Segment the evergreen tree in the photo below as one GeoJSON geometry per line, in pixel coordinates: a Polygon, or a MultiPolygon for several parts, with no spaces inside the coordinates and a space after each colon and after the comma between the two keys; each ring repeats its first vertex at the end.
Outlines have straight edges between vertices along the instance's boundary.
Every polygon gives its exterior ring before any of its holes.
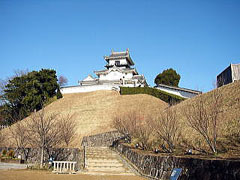
{"type": "Polygon", "coordinates": [[[35,110],[40,110],[43,106],[48,100],[56,95],[56,91],[59,87],[57,80],[56,71],[49,69],[42,69],[39,71],[33,71],[28,73],[21,76],[15,77],[8,81],[7,85],[5,86],[4,93],[2,97],[4,99],[5,103],[3,111],[4,114],[9,123],[13,123],[14,121],[19,120],[29,115],[29,113],[35,110]]]}
{"type": "Polygon", "coordinates": [[[156,76],[155,81],[154,81],[156,85],[161,84],[162,84],[178,87],[179,82],[181,77],[174,69],[170,68],[170,69],[165,70],[161,73],[156,76]]]}
{"type": "Polygon", "coordinates": [[[57,95],[56,93],[57,99],[59,99],[63,97],[61,93],[59,87],[57,90],[57,95]]]}

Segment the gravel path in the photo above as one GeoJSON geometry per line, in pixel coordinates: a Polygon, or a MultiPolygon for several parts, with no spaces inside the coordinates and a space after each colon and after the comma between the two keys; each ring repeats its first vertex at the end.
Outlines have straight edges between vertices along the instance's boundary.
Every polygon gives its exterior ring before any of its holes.
{"type": "Polygon", "coordinates": [[[16,169],[26,169],[27,167],[27,165],[25,164],[20,164],[8,163],[4,163],[0,162],[0,170],[16,169]]]}

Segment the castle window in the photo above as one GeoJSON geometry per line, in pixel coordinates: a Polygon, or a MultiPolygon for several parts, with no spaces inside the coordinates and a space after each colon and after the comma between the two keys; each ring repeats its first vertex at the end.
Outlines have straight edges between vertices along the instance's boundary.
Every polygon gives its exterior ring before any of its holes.
{"type": "Polygon", "coordinates": [[[120,61],[115,61],[115,65],[118,66],[120,65],[120,61]]]}

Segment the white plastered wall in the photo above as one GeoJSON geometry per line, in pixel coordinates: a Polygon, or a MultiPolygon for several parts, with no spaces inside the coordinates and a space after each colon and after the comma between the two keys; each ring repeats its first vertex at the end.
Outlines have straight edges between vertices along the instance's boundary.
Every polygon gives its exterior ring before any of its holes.
{"type": "Polygon", "coordinates": [[[77,93],[90,92],[100,90],[113,90],[113,88],[118,89],[119,89],[119,86],[114,85],[110,85],[110,84],[108,85],[98,85],[82,86],[76,86],[68,87],[64,87],[60,89],[61,93],[64,94],[77,93]]]}

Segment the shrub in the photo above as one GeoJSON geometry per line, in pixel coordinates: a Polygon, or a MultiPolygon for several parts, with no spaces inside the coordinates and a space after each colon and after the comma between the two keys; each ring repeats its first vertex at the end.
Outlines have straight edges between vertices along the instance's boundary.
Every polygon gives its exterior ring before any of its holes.
{"type": "Polygon", "coordinates": [[[2,151],[2,156],[6,156],[7,152],[7,150],[5,149],[3,150],[2,151]]]}
{"type": "Polygon", "coordinates": [[[164,101],[167,103],[172,104],[170,105],[181,102],[182,101],[186,99],[179,96],[168,93],[154,88],[146,87],[120,87],[120,93],[121,95],[138,94],[146,94],[151,95],[164,101]]]}
{"type": "Polygon", "coordinates": [[[13,150],[9,150],[7,154],[8,157],[13,158],[14,158],[15,152],[13,150]]]}

